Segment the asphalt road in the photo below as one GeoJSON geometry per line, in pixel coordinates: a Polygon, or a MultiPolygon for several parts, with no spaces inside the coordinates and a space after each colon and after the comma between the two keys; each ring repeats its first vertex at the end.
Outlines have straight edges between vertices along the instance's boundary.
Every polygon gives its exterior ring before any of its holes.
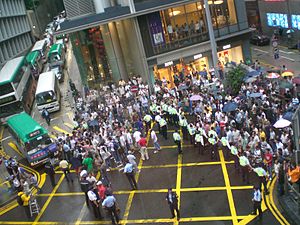
{"type": "MultiPolygon", "coordinates": [[[[116,170],[110,171],[109,176],[112,182],[112,187],[121,211],[122,224],[208,224],[281,224],[266,206],[274,204],[269,195],[263,205],[264,214],[263,221],[251,215],[252,209],[252,185],[257,184],[257,177],[252,173],[250,177],[250,184],[243,183],[241,175],[235,171],[232,159],[224,160],[223,151],[219,151],[217,159],[212,161],[209,154],[200,155],[196,149],[188,143],[183,143],[183,155],[179,156],[171,138],[172,131],[168,132],[169,139],[165,140],[158,134],[159,140],[163,150],[155,155],[151,142],[148,147],[151,160],[145,161],[140,160],[137,153],[140,171],[136,176],[138,183],[138,190],[132,191],[125,175],[116,170]],[[171,215],[165,197],[167,190],[170,186],[176,191],[179,197],[181,216],[181,221],[170,219],[171,215]]],[[[31,221],[27,221],[22,208],[15,205],[4,211],[0,212],[0,224],[108,224],[112,224],[107,216],[102,220],[95,220],[92,210],[86,208],[84,196],[76,179],[73,183],[68,183],[61,172],[57,170],[56,175],[57,187],[52,188],[48,177],[42,178],[42,193],[36,196],[41,210],[40,214],[34,217],[31,221]]]]}
{"type": "MultiPolygon", "coordinates": [[[[252,173],[250,177],[250,185],[242,182],[241,174],[237,173],[234,168],[232,158],[224,160],[223,152],[219,151],[217,160],[211,161],[208,152],[203,155],[199,155],[198,150],[188,143],[183,143],[183,156],[178,156],[176,148],[172,139],[172,131],[168,132],[169,139],[165,140],[158,134],[159,140],[163,151],[154,155],[151,141],[148,145],[150,160],[146,161],[141,161],[137,153],[140,171],[136,176],[139,189],[132,191],[126,177],[116,169],[109,173],[113,190],[121,210],[120,214],[122,224],[149,224],[153,225],[166,224],[182,225],[231,224],[288,224],[275,204],[273,195],[276,190],[273,182],[269,182],[270,196],[264,196],[263,207],[263,221],[250,214],[253,207],[251,202],[253,185],[257,183],[257,177],[252,173]],[[165,197],[167,191],[170,187],[174,189],[178,195],[181,214],[181,221],[170,219],[171,215],[165,197]]],[[[42,192],[36,196],[41,210],[40,214],[28,221],[25,216],[23,209],[13,202],[0,210],[0,224],[33,224],[37,225],[42,224],[48,225],[55,224],[112,224],[107,216],[103,220],[95,220],[92,210],[86,208],[84,196],[76,179],[73,183],[68,183],[60,171],[56,171],[56,180],[57,186],[53,189],[48,178],[41,169],[33,170],[38,176],[42,192]]],[[[73,111],[68,90],[67,78],[61,85],[63,97],[62,108],[60,112],[52,114],[53,119],[49,128],[44,122],[37,111],[33,111],[34,118],[52,132],[71,132],[73,111]]],[[[11,156],[16,156],[19,161],[26,165],[21,152],[12,147],[14,141],[5,129],[3,135],[3,146],[6,153],[11,156]]],[[[253,47],[253,56],[258,58],[263,63],[274,64],[269,53],[262,54],[266,47],[253,47]]],[[[299,62],[296,54],[289,54],[295,56],[295,62],[281,62],[288,66],[295,64],[294,70],[300,70],[299,62]]],[[[170,130],[175,129],[170,126],[170,130]]]]}

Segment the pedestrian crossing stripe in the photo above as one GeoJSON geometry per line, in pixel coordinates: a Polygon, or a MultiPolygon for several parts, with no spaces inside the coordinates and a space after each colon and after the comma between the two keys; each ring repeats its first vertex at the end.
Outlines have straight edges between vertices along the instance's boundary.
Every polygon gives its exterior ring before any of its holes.
{"type": "Polygon", "coordinates": [[[54,129],[59,132],[67,134],[72,135],[71,133],[57,126],[53,126],[53,130],[54,129]]]}

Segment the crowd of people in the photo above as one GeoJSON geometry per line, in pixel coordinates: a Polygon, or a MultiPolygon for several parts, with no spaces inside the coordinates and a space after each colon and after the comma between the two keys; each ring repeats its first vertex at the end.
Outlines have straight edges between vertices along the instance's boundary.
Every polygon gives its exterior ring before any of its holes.
{"type": "MultiPolygon", "coordinates": [[[[273,172],[278,180],[279,194],[284,194],[283,184],[286,174],[290,177],[290,181],[299,184],[300,171],[292,159],[293,151],[293,132],[290,126],[280,129],[273,128],[273,123],[282,118],[285,112],[294,112],[299,104],[298,96],[293,96],[291,90],[284,90],[285,94],[281,97],[278,82],[265,78],[262,73],[253,83],[243,83],[239,95],[233,96],[227,94],[222,81],[213,75],[204,76],[196,71],[192,71],[187,75],[178,74],[173,77],[175,85],[171,87],[168,82],[156,80],[152,94],[140,76],[134,77],[127,82],[120,80],[118,84],[112,84],[105,86],[99,91],[87,90],[84,97],[76,95],[76,110],[74,118],[74,129],[72,134],[54,134],[59,147],[59,166],[64,171],[67,181],[72,183],[75,178],[70,172],[70,167],[75,170],[83,192],[85,193],[87,206],[92,206],[96,218],[102,218],[101,205],[106,209],[111,217],[113,225],[119,222],[118,206],[113,193],[113,185],[109,174],[109,170],[116,169],[125,174],[133,191],[138,188],[134,173],[138,173],[137,154],[141,155],[141,160],[151,160],[151,154],[158,154],[161,150],[159,142],[168,138],[167,132],[170,127],[176,129],[172,136],[177,146],[179,154],[184,154],[185,149],[182,144],[182,140],[188,141],[199,153],[199,157],[205,154],[209,155],[212,160],[217,160],[219,154],[218,149],[222,149],[226,160],[234,160],[235,171],[241,174],[241,178],[246,184],[250,184],[250,174],[254,173],[259,182],[255,186],[254,198],[254,214],[258,210],[261,217],[261,189],[268,195],[267,181],[274,179],[273,172]],[[153,152],[148,152],[147,138],[154,147],[153,152]],[[225,109],[228,104],[232,104],[235,108],[225,109]],[[252,98],[252,93],[260,93],[252,98]],[[213,83],[215,90],[210,89],[213,83]],[[155,130],[159,131],[160,135],[156,134],[155,130]],[[96,177],[99,171],[100,177],[96,177]]],[[[55,157],[46,164],[46,172],[51,178],[52,187],[56,185],[54,175],[55,157]]],[[[175,202],[176,196],[170,189],[166,199],[170,203],[175,202]]],[[[179,210],[174,205],[170,206],[172,216],[175,217],[175,210],[179,220],[179,210]]]]}

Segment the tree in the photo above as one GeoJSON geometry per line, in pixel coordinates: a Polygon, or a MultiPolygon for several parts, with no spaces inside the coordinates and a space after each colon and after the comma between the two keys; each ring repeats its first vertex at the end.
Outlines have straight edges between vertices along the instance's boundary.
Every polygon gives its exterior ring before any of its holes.
{"type": "Polygon", "coordinates": [[[39,0],[25,0],[25,5],[27,10],[32,10],[36,9],[39,4],[39,0]]]}
{"type": "Polygon", "coordinates": [[[232,95],[237,95],[239,92],[241,88],[242,83],[246,73],[246,70],[240,66],[239,66],[229,70],[226,74],[225,79],[225,91],[232,95]]]}

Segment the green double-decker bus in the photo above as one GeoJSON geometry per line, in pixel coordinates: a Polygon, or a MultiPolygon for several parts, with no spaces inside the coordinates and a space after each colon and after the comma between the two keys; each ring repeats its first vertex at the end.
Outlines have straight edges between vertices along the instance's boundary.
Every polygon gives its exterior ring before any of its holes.
{"type": "Polygon", "coordinates": [[[9,118],[7,122],[8,128],[10,132],[15,139],[20,150],[22,150],[28,161],[32,167],[38,166],[44,163],[48,160],[49,156],[56,154],[58,148],[56,144],[51,139],[48,134],[48,131],[34,120],[33,118],[26,113],[20,113],[9,118]]]}

